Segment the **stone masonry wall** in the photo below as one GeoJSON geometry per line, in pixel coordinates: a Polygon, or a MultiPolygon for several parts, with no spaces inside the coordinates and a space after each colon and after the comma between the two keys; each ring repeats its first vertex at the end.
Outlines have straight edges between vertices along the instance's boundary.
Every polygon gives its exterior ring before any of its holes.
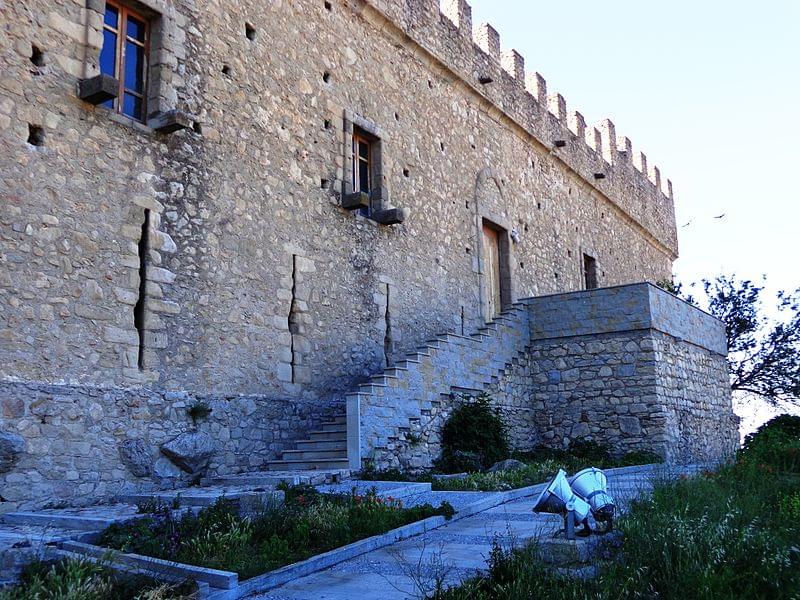
{"type": "Polygon", "coordinates": [[[93,502],[125,492],[175,487],[188,484],[195,476],[180,469],[159,450],[161,446],[186,432],[201,432],[214,449],[204,476],[262,470],[267,461],[276,459],[300,433],[317,427],[330,412],[315,402],[289,401],[253,396],[194,395],[183,392],[167,392],[150,390],[6,382],[0,385],[2,426],[0,432],[11,431],[22,438],[23,444],[12,468],[8,471],[0,470],[0,512],[27,506],[40,506],[49,502],[93,502]],[[198,402],[205,402],[212,408],[211,414],[194,424],[187,411],[198,402]]]}
{"type": "Polygon", "coordinates": [[[443,331],[470,331],[485,322],[480,230],[484,218],[503,228],[509,245],[507,299],[582,288],[582,252],[596,256],[601,286],[668,277],[677,251],[671,187],[606,121],[597,130],[567,111],[562,97],[547,94],[541,75],[526,77],[521,57],[512,53],[500,59],[500,39],[490,27],[472,27],[465,2],[447,2],[442,15],[435,0],[348,1],[296,0],[138,0],[134,5],[152,10],[158,35],[151,62],[153,109],[182,109],[193,126],[168,135],[77,99],[77,81],[97,74],[104,1],[2,2],[0,56],[0,377],[54,383],[137,386],[220,394],[242,393],[291,398],[335,397],[422,342],[443,331]],[[340,207],[346,180],[347,114],[372,124],[381,137],[383,202],[410,210],[405,224],[386,226],[340,207]],[[147,210],[149,216],[142,365],[133,308],[141,298],[138,248],[147,210]],[[42,139],[29,143],[31,128],[40,128],[42,139]]]}
{"type": "Polygon", "coordinates": [[[531,348],[526,361],[520,363],[517,373],[489,391],[513,425],[512,430],[530,430],[528,449],[537,445],[555,448],[566,448],[575,441],[584,439],[607,443],[618,456],[632,450],[649,450],[667,458],[669,442],[680,443],[679,439],[669,440],[666,434],[668,415],[659,401],[656,374],[654,343],[649,331],[537,341],[531,348]]]}
{"type": "Polygon", "coordinates": [[[411,386],[393,378],[385,385],[402,387],[406,395],[390,395],[382,385],[376,392],[360,393],[362,406],[392,406],[390,412],[372,411],[366,431],[393,431],[392,444],[379,449],[362,439],[362,451],[367,448],[379,466],[399,466],[415,469],[430,465],[440,452],[440,431],[461,392],[489,394],[507,422],[513,447],[527,451],[539,446],[565,448],[577,440],[592,440],[608,444],[616,455],[639,450],[652,451],[672,463],[713,462],[730,458],[737,447],[738,423],[732,409],[726,354],[725,324],[693,306],[647,283],[527,299],[519,303],[530,314],[527,320],[517,317],[516,330],[526,329],[527,339],[517,337],[490,341],[493,359],[489,369],[479,370],[473,365],[482,363],[479,347],[456,355],[456,364],[467,365],[473,379],[467,384],[453,383],[463,376],[457,367],[438,358],[439,344],[421,349],[422,360],[449,366],[447,376],[418,380],[411,386]],[[422,413],[417,406],[418,399],[435,394],[437,399],[432,409],[428,403],[422,413]],[[399,415],[404,418],[403,436],[391,427],[399,415]],[[447,394],[442,385],[451,385],[447,394]]]}
{"type": "Polygon", "coordinates": [[[643,284],[531,299],[531,350],[487,390],[506,413],[515,435],[526,444],[564,447],[581,438],[608,443],[618,455],[633,450],[651,450],[671,462],[713,461],[731,457],[738,441],[738,422],[732,410],[724,325],[706,313],[653,286],[643,284]],[[535,436],[521,434],[527,427],[535,436]]]}
{"type": "Polygon", "coordinates": [[[565,449],[572,442],[583,439],[606,443],[617,456],[633,450],[649,450],[674,463],[715,461],[732,456],[737,446],[738,423],[731,409],[727,365],[723,357],[655,330],[535,341],[526,360],[520,360],[516,368],[488,390],[511,424],[512,438],[520,449],[529,449],[538,445],[565,449]],[[531,434],[519,435],[527,429],[531,434]]]}
{"type": "Polygon", "coordinates": [[[712,461],[732,457],[739,444],[739,418],[732,412],[728,370],[724,357],[671,336],[657,332],[653,337],[656,372],[659,384],[658,402],[666,414],[667,455],[671,461],[681,463],[696,461],[712,461]]]}

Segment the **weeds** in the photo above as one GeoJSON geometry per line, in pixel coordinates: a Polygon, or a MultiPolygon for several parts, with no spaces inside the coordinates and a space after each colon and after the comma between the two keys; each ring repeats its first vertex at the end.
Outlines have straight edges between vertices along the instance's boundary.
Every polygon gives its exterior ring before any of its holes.
{"type": "Polygon", "coordinates": [[[66,559],[56,562],[37,562],[30,565],[23,571],[19,585],[0,589],[0,600],[188,600],[195,597],[196,587],[194,583],[175,585],[162,584],[146,577],[118,573],[101,563],[95,563],[88,560],[66,559]]]}
{"type": "Polygon", "coordinates": [[[223,499],[196,514],[186,514],[178,518],[170,512],[160,512],[131,523],[113,525],[103,532],[97,544],[126,552],[131,552],[199,566],[234,571],[245,579],[328,550],[435,515],[452,516],[454,509],[446,502],[435,508],[428,504],[404,509],[401,500],[379,498],[374,490],[366,494],[321,494],[310,486],[282,486],[285,496],[284,505],[267,505],[251,517],[242,517],[234,505],[223,499]]]}
{"type": "Polygon", "coordinates": [[[619,519],[618,526],[626,534],[618,556],[601,563],[601,574],[591,582],[560,578],[539,561],[536,546],[512,551],[496,550],[492,555],[489,574],[432,596],[438,600],[504,600],[538,598],[553,600],[615,599],[704,600],[752,599],[797,600],[800,596],[800,478],[793,470],[792,435],[780,435],[776,443],[771,433],[764,437],[754,436],[741,452],[737,463],[713,473],[707,472],[695,477],[657,483],[650,498],[634,502],[629,512],[619,519]]]}

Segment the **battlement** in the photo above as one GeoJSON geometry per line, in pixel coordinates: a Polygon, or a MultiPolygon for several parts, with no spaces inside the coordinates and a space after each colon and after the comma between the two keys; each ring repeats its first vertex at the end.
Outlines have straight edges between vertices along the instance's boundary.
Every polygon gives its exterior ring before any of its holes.
{"type": "Polygon", "coordinates": [[[673,256],[677,258],[677,236],[674,224],[674,202],[672,181],[662,177],[660,168],[650,163],[644,153],[634,150],[631,139],[617,134],[613,121],[605,119],[593,125],[587,125],[583,115],[569,106],[561,94],[548,92],[546,79],[539,73],[526,71],[525,58],[515,50],[502,48],[500,33],[489,23],[473,24],[471,6],[464,0],[366,0],[366,10],[374,9],[501,111],[503,115],[520,127],[652,234],[673,256]]]}

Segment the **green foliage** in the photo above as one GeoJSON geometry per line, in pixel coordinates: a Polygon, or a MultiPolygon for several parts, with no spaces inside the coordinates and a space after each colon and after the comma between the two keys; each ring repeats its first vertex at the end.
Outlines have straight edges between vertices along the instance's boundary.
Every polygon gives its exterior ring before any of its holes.
{"type": "Polygon", "coordinates": [[[131,552],[204,567],[234,571],[245,579],[328,550],[435,515],[452,516],[454,508],[445,502],[436,508],[428,504],[404,509],[401,500],[379,498],[374,489],[366,494],[320,494],[313,486],[301,485],[295,486],[281,485],[285,495],[284,504],[267,506],[253,518],[241,517],[233,504],[223,499],[195,514],[188,513],[178,518],[169,510],[129,523],[112,525],[101,534],[97,544],[126,552],[131,552]]]}
{"type": "Polygon", "coordinates": [[[151,497],[140,501],[136,504],[138,514],[161,514],[169,512],[170,507],[159,498],[155,497],[151,497]]]}
{"type": "Polygon", "coordinates": [[[499,411],[491,405],[491,399],[487,394],[472,398],[463,398],[450,415],[442,428],[442,454],[437,464],[444,472],[459,472],[463,470],[474,470],[475,466],[485,468],[500,460],[505,459],[509,454],[509,444],[507,430],[499,411]]]}
{"type": "Polygon", "coordinates": [[[618,525],[625,533],[619,561],[605,560],[597,580],[581,581],[561,578],[538,561],[535,546],[507,553],[497,548],[493,553],[488,576],[474,579],[458,587],[436,595],[437,600],[501,600],[544,598],[551,600],[682,599],[715,600],[734,598],[797,599],[800,595],[800,551],[797,544],[800,534],[797,520],[789,518],[780,507],[800,505],[800,493],[795,492],[799,482],[797,476],[780,474],[766,479],[761,468],[747,464],[738,464],[713,474],[658,484],[651,499],[634,503],[630,512],[619,520],[618,525]]]}
{"type": "Polygon", "coordinates": [[[748,435],[738,455],[739,461],[759,466],[767,471],[776,470],[780,472],[800,473],[800,416],[796,416],[785,414],[776,417],[763,425],[755,432],[748,435]]]}
{"type": "Polygon", "coordinates": [[[779,500],[779,513],[785,518],[794,521],[800,521],[800,491],[796,491],[792,493],[782,495],[779,500]]]}
{"type": "Polygon", "coordinates": [[[645,464],[660,463],[664,460],[654,453],[646,451],[631,452],[618,459],[614,459],[606,446],[593,442],[582,442],[572,445],[568,451],[543,448],[529,453],[516,453],[513,457],[526,463],[525,467],[518,469],[491,473],[487,472],[470,472],[464,479],[438,479],[430,476],[417,478],[431,481],[434,490],[464,491],[502,491],[530,486],[547,481],[561,468],[572,474],[590,466],[601,468],[609,468],[645,464]]]}
{"type": "Polygon", "coordinates": [[[192,406],[187,409],[187,413],[195,425],[200,420],[208,417],[212,412],[212,408],[206,401],[197,401],[192,406]]]}
{"type": "Polygon", "coordinates": [[[195,584],[190,582],[178,585],[171,585],[160,583],[147,577],[123,574],[112,570],[101,563],[95,563],[88,560],[66,559],[56,562],[35,562],[24,569],[19,584],[9,588],[0,589],[0,600],[175,600],[192,598],[196,589],[195,584]]]}
{"type": "Polygon", "coordinates": [[[659,464],[664,462],[663,457],[653,452],[645,450],[640,450],[638,451],[630,451],[618,459],[614,460],[614,466],[620,467],[640,465],[651,464],[659,464]]]}

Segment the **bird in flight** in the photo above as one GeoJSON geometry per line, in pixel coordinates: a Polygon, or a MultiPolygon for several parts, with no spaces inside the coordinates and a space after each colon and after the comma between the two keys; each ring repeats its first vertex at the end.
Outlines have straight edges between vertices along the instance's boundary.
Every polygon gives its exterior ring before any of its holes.
{"type": "Polygon", "coordinates": [[[721,219],[725,217],[726,215],[726,213],[724,213],[720,215],[713,217],[716,219],[721,219]]]}

